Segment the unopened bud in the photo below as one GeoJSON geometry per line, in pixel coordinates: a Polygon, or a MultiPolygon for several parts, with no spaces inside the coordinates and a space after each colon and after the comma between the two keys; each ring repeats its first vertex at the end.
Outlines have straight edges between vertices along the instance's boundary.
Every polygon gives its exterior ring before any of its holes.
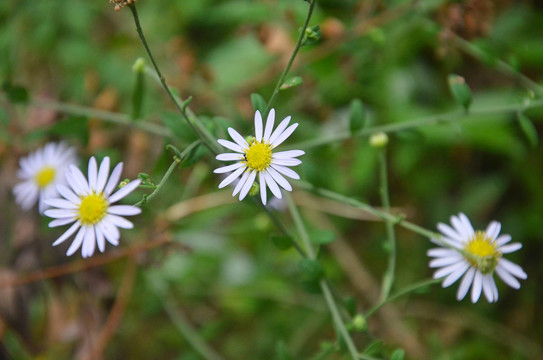
{"type": "Polygon", "coordinates": [[[383,132],[378,132],[380,133],[373,134],[370,138],[370,145],[376,148],[382,148],[388,145],[388,138],[387,134],[383,132]]]}

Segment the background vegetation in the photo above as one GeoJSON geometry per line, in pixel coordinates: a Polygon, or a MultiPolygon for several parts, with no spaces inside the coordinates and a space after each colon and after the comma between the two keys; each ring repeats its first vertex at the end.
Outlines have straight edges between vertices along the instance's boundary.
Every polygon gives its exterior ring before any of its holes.
{"type": "MultiPolygon", "coordinates": [[[[125,178],[147,173],[158,183],[169,166],[172,154],[164,149],[169,142],[182,149],[195,139],[152,76],[145,76],[141,112],[134,104],[136,77],[131,65],[145,55],[128,8],[117,12],[105,1],[0,1],[0,152],[0,335],[4,357],[16,359],[202,359],[202,351],[212,351],[207,359],[318,359],[338,359],[336,334],[322,296],[310,290],[294,250],[281,251],[269,238],[278,232],[269,218],[250,201],[237,202],[229,189],[219,191],[213,169],[219,165],[203,148],[193,162],[174,172],[160,193],[145,205],[134,230],[123,231],[120,245],[84,262],[76,255],[67,259],[64,248],[50,247],[62,230],[47,228],[48,219],[18,209],[11,194],[19,158],[51,140],[63,140],[78,148],[83,165],[92,154],[125,162],[125,178]]],[[[543,313],[538,310],[542,299],[541,232],[543,161],[537,138],[543,116],[540,81],[543,67],[543,9],[537,1],[485,0],[445,1],[355,0],[320,0],[309,25],[319,25],[322,39],[301,49],[289,76],[299,76],[304,83],[281,91],[274,106],[280,119],[289,115],[301,125],[285,145],[306,151],[299,173],[304,181],[379,206],[378,151],[369,145],[367,136],[377,125],[389,133],[388,160],[391,203],[395,211],[429,230],[462,210],[480,229],[493,219],[525,247],[509,258],[522,266],[529,276],[518,292],[498,281],[500,298],[497,304],[456,302],[456,285],[443,290],[439,284],[392,302],[367,319],[370,330],[352,333],[366,359],[387,359],[400,347],[409,359],[543,359],[543,313]],[[473,103],[467,115],[449,91],[448,76],[453,73],[463,76],[473,92],[473,103]],[[355,98],[363,102],[367,132],[351,138],[348,121],[355,98]],[[521,127],[519,112],[527,118],[521,127]]],[[[230,125],[247,135],[252,132],[254,111],[250,94],[257,93],[268,99],[293,50],[309,5],[303,0],[143,0],[136,3],[147,38],[169,85],[184,97],[192,96],[191,108],[218,138],[224,138],[224,129],[230,125]]],[[[335,240],[321,247],[318,255],[328,280],[353,312],[364,313],[377,303],[388,256],[384,224],[361,211],[295,187],[293,197],[314,237],[335,240]]],[[[393,291],[431,276],[426,252],[431,246],[427,239],[398,227],[398,268],[393,291]]],[[[283,204],[278,204],[278,216],[292,226],[283,204]]],[[[131,194],[128,204],[140,200],[144,190],[131,194]]]]}

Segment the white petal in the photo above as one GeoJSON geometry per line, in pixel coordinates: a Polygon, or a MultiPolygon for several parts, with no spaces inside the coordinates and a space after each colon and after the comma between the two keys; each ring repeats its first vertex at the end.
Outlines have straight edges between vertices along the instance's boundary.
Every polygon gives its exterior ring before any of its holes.
{"type": "Polygon", "coordinates": [[[224,147],[237,152],[239,153],[243,153],[244,151],[244,149],[242,147],[235,143],[227,140],[220,139],[216,141],[224,147]]]}
{"type": "Polygon", "coordinates": [[[487,226],[487,228],[485,232],[488,237],[493,240],[495,240],[497,236],[498,236],[501,229],[501,225],[499,222],[493,221],[487,226]]]}
{"type": "Polygon", "coordinates": [[[85,193],[89,193],[90,191],[89,185],[83,174],[76,166],[72,165],[70,165],[71,174],[74,181],[76,181],[79,186],[85,193]]]}
{"type": "Polygon", "coordinates": [[[469,266],[469,264],[464,261],[463,261],[461,266],[459,267],[453,272],[445,278],[442,284],[442,287],[447,287],[451,285],[455,282],[468,270],[469,266]]]}
{"type": "Polygon", "coordinates": [[[62,199],[49,199],[44,201],[47,204],[53,207],[59,208],[62,209],[76,209],[78,208],[77,204],[75,204],[72,202],[62,199]]]}
{"type": "Polygon", "coordinates": [[[105,238],[103,233],[100,227],[96,226],[94,226],[96,240],[98,247],[99,251],[103,253],[105,250],[105,238]]]}
{"type": "Polygon", "coordinates": [[[223,153],[216,156],[216,159],[220,161],[237,161],[245,159],[243,154],[235,153],[223,153]]]}
{"type": "Polygon", "coordinates": [[[260,189],[261,199],[263,205],[266,205],[267,200],[267,196],[266,183],[265,177],[263,174],[263,172],[259,172],[260,189]]]}
{"type": "Polygon", "coordinates": [[[273,158],[282,159],[287,159],[300,156],[305,154],[305,152],[301,150],[290,150],[286,151],[278,152],[273,153],[273,158]]]}
{"type": "Polygon", "coordinates": [[[279,125],[272,134],[268,142],[271,143],[274,141],[281,135],[288,125],[290,121],[291,117],[292,116],[287,116],[279,125]]]}
{"type": "Polygon", "coordinates": [[[76,212],[74,210],[64,209],[49,209],[44,212],[45,215],[52,218],[73,218],[76,216],[76,212]]]}
{"type": "Polygon", "coordinates": [[[247,171],[245,172],[244,172],[241,178],[237,184],[236,185],[233,192],[232,196],[236,196],[236,195],[242,188],[250,174],[250,173],[251,172],[247,171]]]}
{"type": "Polygon", "coordinates": [[[522,244],[517,242],[518,243],[514,243],[503,246],[498,248],[499,251],[503,254],[511,253],[516,251],[522,248],[522,244]]]}
{"type": "Polygon", "coordinates": [[[99,169],[96,184],[95,191],[98,193],[102,192],[107,182],[108,177],[109,173],[110,161],[109,157],[106,156],[102,161],[99,169]]]}
{"type": "Polygon", "coordinates": [[[281,187],[288,191],[292,191],[292,187],[284,177],[271,167],[268,167],[266,170],[281,187]]]}
{"type": "Polygon", "coordinates": [[[109,201],[110,203],[114,203],[125,197],[130,193],[133,191],[140,185],[141,181],[140,179],[137,179],[132,181],[124,186],[119,190],[117,192],[110,196],[109,201]]]}
{"type": "Polygon", "coordinates": [[[238,169],[229,175],[220,183],[218,187],[219,189],[224,187],[230,184],[231,183],[241,175],[245,170],[246,169],[244,165],[243,167],[238,168],[238,169]]]}
{"type": "MultiPolygon", "coordinates": [[[[66,240],[68,238],[80,227],[80,223],[78,222],[74,223],[69,229],[64,232],[64,234],[59,237],[52,245],[52,246],[56,246],[60,244],[66,240]]],[[[51,226],[51,225],[52,224],[48,225],[51,226]]]]}
{"type": "Polygon", "coordinates": [[[128,220],[127,220],[122,217],[116,215],[108,214],[104,220],[107,223],[109,223],[115,226],[120,228],[129,229],[133,228],[133,223],[128,220]]]}
{"type": "Polygon", "coordinates": [[[296,166],[302,163],[302,161],[298,159],[290,158],[292,159],[273,159],[273,164],[277,165],[286,166],[296,166]]]}
{"type": "Polygon", "coordinates": [[[265,180],[267,185],[270,189],[270,190],[276,198],[281,199],[282,197],[281,191],[275,181],[267,171],[262,171],[263,175],[265,176],[265,180]]]}
{"type": "Polygon", "coordinates": [[[430,261],[429,266],[431,268],[448,266],[462,260],[462,256],[458,254],[455,256],[443,257],[435,259],[430,261]]]}
{"type": "Polygon", "coordinates": [[[465,228],[469,235],[469,237],[470,237],[474,235],[474,230],[471,223],[467,217],[464,213],[460,213],[459,216],[459,218],[463,225],[464,225],[464,230],[465,228]]]}
{"type": "Polygon", "coordinates": [[[440,232],[449,238],[455,240],[460,243],[464,242],[462,236],[446,224],[442,223],[438,223],[437,227],[440,232]]]}
{"type": "Polygon", "coordinates": [[[107,211],[109,215],[110,214],[126,216],[131,216],[136,215],[141,213],[141,208],[137,207],[138,206],[126,205],[113,205],[115,206],[110,206],[107,211]]]}
{"type": "Polygon", "coordinates": [[[79,204],[81,200],[78,196],[74,194],[72,190],[71,190],[66,186],[61,184],[57,186],[57,189],[61,196],[62,196],[71,202],[75,204],[79,204]]]}
{"type": "Polygon", "coordinates": [[[518,280],[514,277],[505,269],[498,264],[498,265],[495,269],[496,274],[503,280],[506,284],[515,289],[519,289],[521,285],[520,284],[518,280]]]}
{"type": "Polygon", "coordinates": [[[456,231],[457,232],[459,233],[461,237],[463,242],[465,242],[470,238],[472,234],[469,233],[469,229],[466,229],[463,224],[461,220],[457,217],[453,215],[450,220],[451,220],[451,223],[456,231]]]}
{"type": "Polygon", "coordinates": [[[262,116],[260,112],[260,111],[257,110],[255,113],[254,121],[255,127],[255,135],[256,139],[258,142],[262,142],[263,125],[262,120],[262,116]]]}
{"type": "Polygon", "coordinates": [[[293,132],[297,127],[299,123],[295,123],[287,128],[280,136],[271,143],[273,149],[279,145],[287,139],[293,132]]]}
{"type": "Polygon", "coordinates": [[[266,126],[263,138],[265,142],[270,142],[270,136],[271,136],[274,124],[275,116],[275,110],[271,109],[267,117],[266,124],[266,126]]]}
{"type": "Polygon", "coordinates": [[[119,184],[122,171],[123,167],[123,163],[121,161],[120,163],[116,165],[112,172],[108,182],[104,190],[105,195],[110,195],[117,186],[119,184]]]}
{"type": "Polygon", "coordinates": [[[239,201],[243,200],[250,190],[254,182],[257,173],[254,169],[250,174],[246,182],[242,188],[240,192],[239,201]]]}
{"type": "Polygon", "coordinates": [[[491,280],[490,284],[492,288],[493,295],[494,301],[495,303],[498,299],[498,290],[495,282],[492,276],[492,282],[491,280]]]}
{"type": "Polygon", "coordinates": [[[94,226],[89,226],[86,230],[83,242],[82,251],[82,257],[85,258],[92,256],[94,252],[96,245],[94,226]]]}
{"type": "Polygon", "coordinates": [[[507,243],[511,241],[512,239],[512,237],[511,236],[507,234],[503,234],[496,239],[496,243],[498,246],[502,246],[507,243]]]}
{"type": "Polygon", "coordinates": [[[489,303],[493,303],[495,301],[494,296],[493,288],[491,282],[494,282],[492,275],[487,274],[483,276],[482,284],[483,290],[485,297],[489,303]]]}
{"type": "Polygon", "coordinates": [[[457,292],[457,300],[462,300],[466,295],[473,281],[474,276],[476,271],[474,267],[471,267],[465,274],[461,282],[457,292]]]}
{"type": "Polygon", "coordinates": [[[452,273],[458,269],[463,268],[467,265],[467,261],[461,261],[456,263],[442,268],[438,270],[434,273],[433,278],[436,279],[441,278],[447,276],[452,273]]]}
{"type": "Polygon", "coordinates": [[[56,219],[50,222],[48,226],[50,227],[54,227],[66,225],[76,221],[76,219],[74,218],[59,218],[61,219],[56,219]]]}
{"type": "Polygon", "coordinates": [[[82,226],[76,236],[74,240],[67,251],[66,255],[69,256],[73,255],[81,246],[82,243],[86,232],[88,227],[82,226]]]}
{"type": "Polygon", "coordinates": [[[96,159],[92,156],[89,161],[88,169],[88,173],[89,185],[90,189],[94,190],[96,189],[97,173],[97,164],[96,159]]]}
{"type": "Polygon", "coordinates": [[[236,170],[237,169],[246,165],[242,162],[239,162],[234,164],[221,167],[214,170],[214,173],[225,173],[236,170]]]}
{"type": "Polygon", "coordinates": [[[454,250],[445,248],[434,248],[427,251],[427,255],[431,257],[446,257],[455,256],[459,253],[458,252],[454,250]]]}
{"type": "Polygon", "coordinates": [[[108,242],[115,246],[118,246],[119,242],[120,234],[119,230],[113,225],[109,223],[105,222],[101,222],[97,224],[96,224],[102,232],[108,242]]]}
{"type": "Polygon", "coordinates": [[[230,127],[228,128],[228,132],[233,140],[240,146],[243,148],[247,148],[250,146],[249,145],[245,139],[234,129],[230,127]]]}
{"type": "Polygon", "coordinates": [[[499,267],[502,267],[510,273],[516,277],[522,279],[526,279],[527,275],[520,266],[504,258],[501,258],[498,264],[499,267]]]}
{"type": "Polygon", "coordinates": [[[299,175],[294,171],[289,168],[279,165],[277,165],[272,162],[271,165],[272,168],[285,175],[291,178],[296,179],[300,179],[299,175]]]}
{"type": "Polygon", "coordinates": [[[483,275],[480,271],[476,271],[473,283],[471,294],[471,299],[472,303],[476,303],[480,297],[482,288],[483,275]]]}

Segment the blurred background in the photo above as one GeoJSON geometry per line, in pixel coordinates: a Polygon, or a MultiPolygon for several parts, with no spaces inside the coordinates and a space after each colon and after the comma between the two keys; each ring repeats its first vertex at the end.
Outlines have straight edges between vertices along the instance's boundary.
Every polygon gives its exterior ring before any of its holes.
{"type": "MultiPolygon", "coordinates": [[[[182,149],[195,139],[157,83],[149,75],[144,78],[143,106],[137,120],[132,120],[136,77],[131,67],[138,57],[145,57],[129,8],[114,11],[108,1],[0,1],[0,317],[1,359],[202,359],[203,350],[207,359],[313,359],[337,340],[323,297],[306,288],[295,251],[280,251],[269,238],[278,233],[270,219],[249,200],[239,204],[229,189],[218,191],[219,178],[211,172],[219,165],[203,148],[198,157],[173,174],[162,191],[144,207],[132,230],[124,230],[118,248],[108,247],[105,254],[82,261],[78,253],[67,259],[65,246],[50,246],[64,229],[48,229],[48,219],[39,216],[36,208],[25,213],[15,203],[12,194],[19,159],[49,141],[62,140],[77,148],[83,166],[91,155],[125,162],[124,178],[133,178],[143,171],[158,183],[172,160],[164,145],[171,143],[182,149]],[[166,137],[117,122],[156,123],[166,137]]],[[[529,105],[539,99],[543,60],[543,8],[538,1],[488,0],[443,1],[355,0],[319,0],[310,25],[320,25],[321,40],[302,48],[289,75],[302,77],[303,84],[281,91],[274,106],[279,119],[291,115],[300,126],[284,145],[307,152],[297,170],[306,182],[379,206],[378,153],[363,135],[314,147],[312,141],[349,130],[349,110],[354,99],[362,100],[368,128],[422,119],[434,114],[453,113],[456,120],[394,132],[387,147],[391,205],[413,222],[432,230],[462,210],[479,230],[493,220],[501,221],[503,230],[524,246],[508,258],[522,266],[529,276],[516,291],[498,280],[499,303],[455,301],[457,284],[443,290],[438,284],[389,304],[368,319],[369,331],[352,334],[361,350],[371,346],[366,358],[388,359],[394,349],[405,349],[407,359],[543,359],[543,314],[538,309],[542,300],[541,219],[543,212],[543,154],[532,133],[519,126],[515,109],[522,110],[540,133],[543,108],[529,105]],[[447,79],[450,73],[462,75],[473,92],[472,115],[465,117],[449,91],[447,79]]],[[[224,129],[231,125],[243,134],[252,134],[254,111],[250,95],[255,92],[268,99],[293,50],[309,4],[302,0],[141,0],[136,4],[147,39],[168,83],[183,97],[193,96],[190,107],[217,137],[226,138],[224,129]]],[[[295,189],[293,195],[311,232],[335,235],[335,240],[321,248],[319,258],[340,299],[362,314],[376,303],[387,261],[385,225],[350,207],[295,189]]],[[[398,228],[398,269],[393,291],[431,276],[426,252],[431,246],[426,238],[398,228]]],[[[274,212],[290,226],[284,203],[276,202],[274,212]]],[[[136,203],[144,190],[131,194],[125,203],[136,203]]],[[[333,353],[320,359],[342,359],[341,354],[333,353]]]]}

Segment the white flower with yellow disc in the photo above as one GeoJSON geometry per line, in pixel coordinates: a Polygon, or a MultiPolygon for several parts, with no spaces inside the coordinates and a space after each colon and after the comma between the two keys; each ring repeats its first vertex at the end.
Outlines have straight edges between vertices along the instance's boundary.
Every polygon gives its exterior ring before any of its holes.
{"type": "Polygon", "coordinates": [[[17,174],[22,181],[14,187],[13,192],[15,197],[15,201],[25,210],[30,209],[39,199],[39,212],[43,213],[47,206],[44,201],[47,199],[58,196],[57,185],[66,183],[64,173],[70,165],[76,163],[76,158],[75,149],[66,145],[65,143],[49,143],[40,149],[19,160],[20,168],[17,174]]]}
{"type": "Polygon", "coordinates": [[[267,197],[266,190],[268,186],[274,196],[280,199],[282,195],[279,186],[288,191],[293,189],[284,176],[294,179],[300,179],[299,175],[289,167],[301,164],[300,160],[296,158],[306,153],[300,150],[295,150],[276,152],[275,148],[285,141],[297,127],[298,123],[288,126],[291,118],[290,116],[286,117],[273,132],[275,112],[273,108],[268,115],[265,128],[263,127],[262,114],[256,110],[254,121],[255,125],[255,137],[248,143],[234,128],[228,128],[229,133],[234,142],[218,139],[219,144],[235,152],[219,154],[216,159],[222,161],[237,161],[234,164],[218,168],[213,172],[218,173],[230,173],[219,185],[220,189],[240,178],[233,191],[233,196],[239,195],[239,200],[243,199],[249,192],[258,175],[259,185],[262,203],[266,205],[267,197]]]}
{"type": "Polygon", "coordinates": [[[110,159],[106,156],[98,168],[96,160],[93,156],[88,163],[88,181],[77,167],[72,165],[66,173],[66,179],[69,186],[59,185],[58,190],[62,198],[46,200],[46,203],[54,208],[45,211],[45,215],[56,219],[49,223],[49,227],[55,227],[74,223],[65,233],[54,242],[52,246],[57,246],[69,238],[79,229],[66,255],[71,257],[80,247],[84,258],[91,256],[94,252],[96,244],[102,253],[105,249],[105,240],[116,247],[119,243],[120,233],[118,228],[128,229],[133,227],[132,223],[122,216],[134,216],[141,212],[141,208],[130,205],[112,205],[123,198],[138,187],[140,183],[139,179],[132,181],[113,193],[120,180],[123,164],[119,163],[113,170],[109,178],[110,159]]]}
{"type": "Polygon", "coordinates": [[[434,248],[428,251],[428,256],[435,258],[431,260],[429,266],[433,268],[440,268],[434,274],[434,279],[444,278],[442,286],[447,288],[463,276],[457,294],[457,299],[462,300],[466,295],[471,286],[471,299],[473,303],[477,302],[482,291],[489,302],[496,302],[498,298],[498,291],[493,276],[494,272],[509,286],[516,289],[521,288],[518,279],[526,279],[527,275],[520,266],[504,258],[503,255],[516,251],[523,246],[519,243],[509,243],[512,236],[505,234],[499,235],[501,228],[501,224],[495,221],[491,222],[485,231],[475,231],[466,215],[461,213],[457,216],[451,216],[452,227],[442,223],[438,223],[438,229],[443,235],[440,240],[434,239],[432,240],[441,245],[445,244],[449,247],[434,248]]]}

